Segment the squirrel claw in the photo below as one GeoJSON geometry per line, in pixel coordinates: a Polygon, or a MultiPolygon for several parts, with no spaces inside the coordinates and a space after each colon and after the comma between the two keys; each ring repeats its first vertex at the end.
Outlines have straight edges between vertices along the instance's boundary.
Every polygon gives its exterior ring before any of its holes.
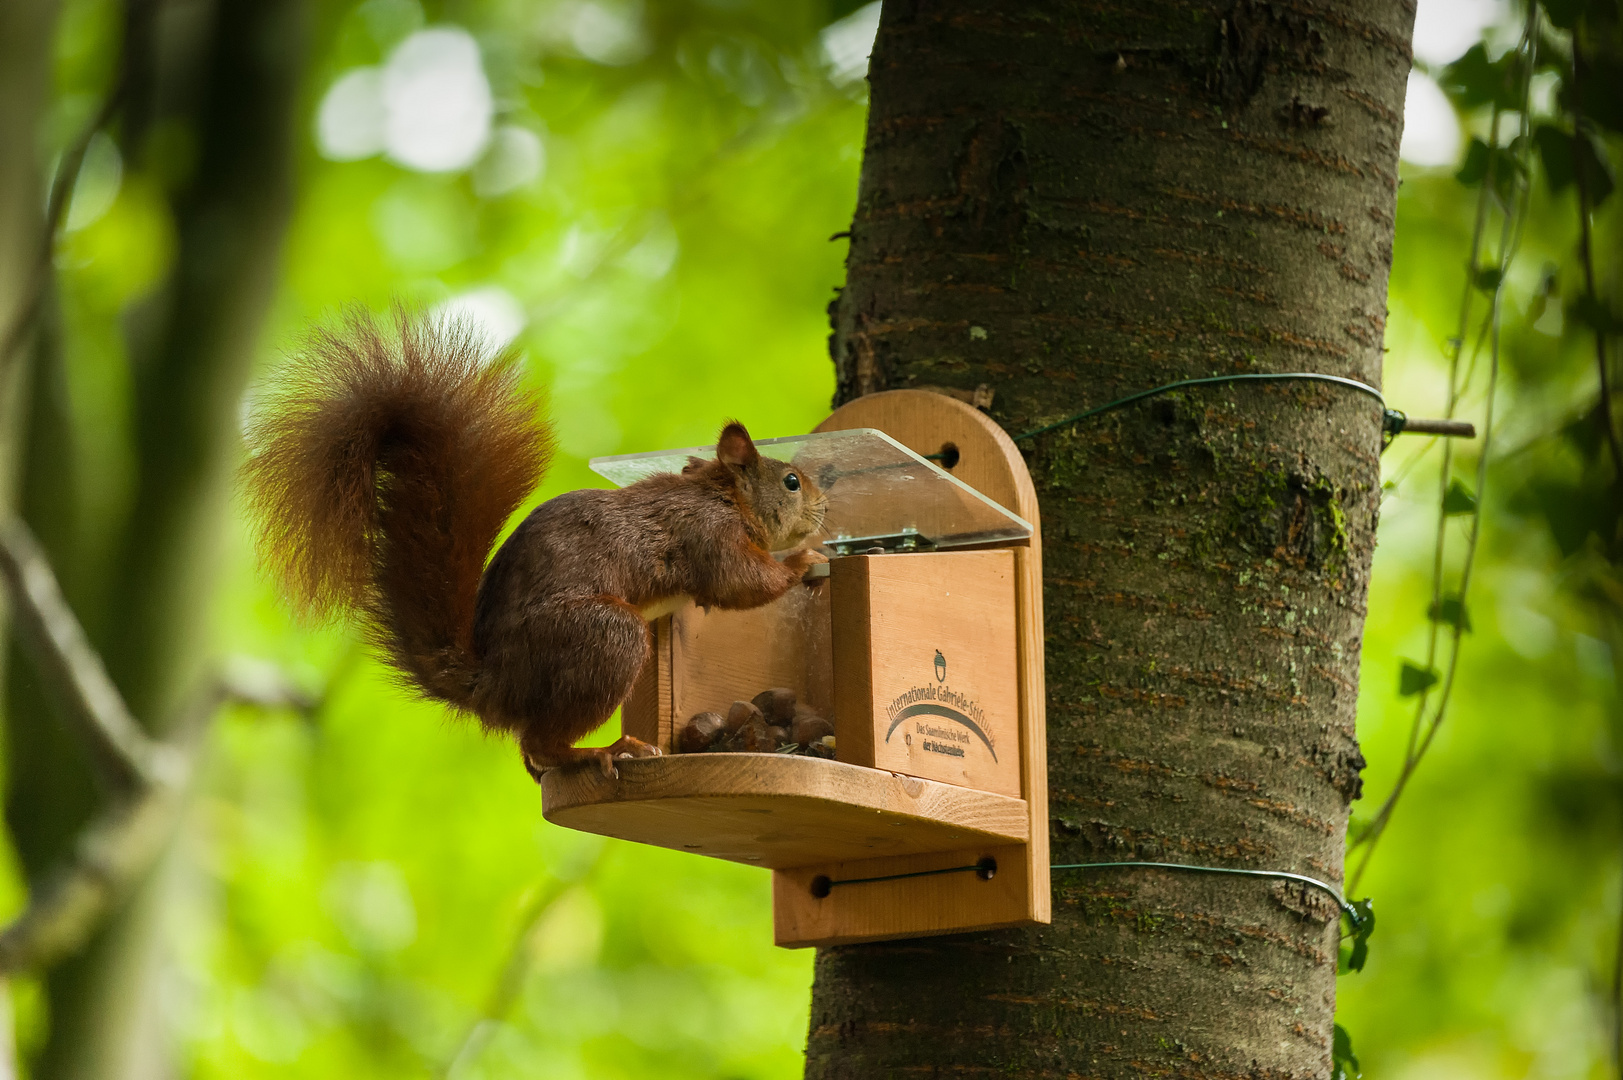
{"type": "Polygon", "coordinates": [[[662,756],[662,752],[659,747],[652,745],[630,736],[624,736],[604,749],[609,756],[620,759],[653,757],[662,756]]]}

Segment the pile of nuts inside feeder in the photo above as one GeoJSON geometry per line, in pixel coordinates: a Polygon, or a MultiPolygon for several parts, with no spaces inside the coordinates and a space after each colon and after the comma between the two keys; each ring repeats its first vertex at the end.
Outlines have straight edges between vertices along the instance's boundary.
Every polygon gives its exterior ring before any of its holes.
{"type": "Polygon", "coordinates": [[[786,687],[764,690],[751,701],[734,701],[725,716],[716,712],[704,712],[693,716],[677,735],[677,748],[680,753],[720,752],[774,752],[832,759],[836,755],[833,723],[805,705],[797,704],[795,691],[786,687]]]}

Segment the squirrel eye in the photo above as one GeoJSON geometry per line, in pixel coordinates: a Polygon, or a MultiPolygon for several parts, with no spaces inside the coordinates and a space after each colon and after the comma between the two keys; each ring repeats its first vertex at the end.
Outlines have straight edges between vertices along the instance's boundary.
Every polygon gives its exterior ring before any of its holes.
{"type": "Polygon", "coordinates": [[[800,479],[796,473],[790,472],[784,478],[784,485],[790,491],[798,491],[801,487],[800,479]]]}

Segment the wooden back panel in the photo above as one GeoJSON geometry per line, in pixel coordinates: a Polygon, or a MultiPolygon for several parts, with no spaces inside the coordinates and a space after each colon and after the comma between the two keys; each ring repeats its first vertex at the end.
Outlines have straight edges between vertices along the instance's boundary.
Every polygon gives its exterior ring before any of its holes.
{"type": "Polygon", "coordinates": [[[919,859],[879,859],[774,872],[775,927],[778,944],[792,947],[941,934],[1051,920],[1048,831],[1040,513],[1036,494],[1021,454],[1007,434],[987,416],[957,399],[925,391],[899,390],[864,396],[840,408],[817,428],[818,432],[875,427],[921,455],[937,454],[950,443],[960,455],[950,473],[1033,524],[1030,544],[1015,549],[1015,594],[1020,704],[1021,788],[1030,824],[1028,844],[993,852],[974,849],[925,857],[930,867],[919,865],[919,859]],[[840,888],[820,900],[812,895],[807,884],[816,878],[874,877],[942,866],[973,864],[988,853],[998,858],[999,874],[993,882],[982,882],[972,874],[954,874],[840,888]]]}

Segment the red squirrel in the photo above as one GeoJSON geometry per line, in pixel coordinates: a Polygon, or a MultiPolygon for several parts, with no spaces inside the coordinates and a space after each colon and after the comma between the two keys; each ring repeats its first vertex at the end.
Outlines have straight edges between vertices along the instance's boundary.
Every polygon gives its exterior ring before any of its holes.
{"type": "Polygon", "coordinates": [[[625,699],[651,651],[648,621],[691,601],[710,607],[741,610],[769,603],[791,589],[823,554],[800,547],[779,562],[771,553],[793,548],[821,526],[827,500],[811,477],[790,464],[761,455],[741,423],[725,425],[712,460],[693,458],[681,474],[657,475],[617,490],[577,490],[536,506],[485,564],[503,523],[540,482],[552,453],[551,429],[519,378],[512,353],[493,357],[473,328],[397,314],[392,331],[357,313],[341,331],[321,330],[263,392],[250,419],[244,484],[259,521],[260,551],[298,607],[315,615],[341,612],[358,618],[408,681],[426,696],[475,715],[486,728],[514,732],[532,777],[550,768],[593,761],[612,776],[614,757],[658,755],[658,749],[627,735],[608,747],[576,748],[573,744],[603,724],[625,699]]]}

